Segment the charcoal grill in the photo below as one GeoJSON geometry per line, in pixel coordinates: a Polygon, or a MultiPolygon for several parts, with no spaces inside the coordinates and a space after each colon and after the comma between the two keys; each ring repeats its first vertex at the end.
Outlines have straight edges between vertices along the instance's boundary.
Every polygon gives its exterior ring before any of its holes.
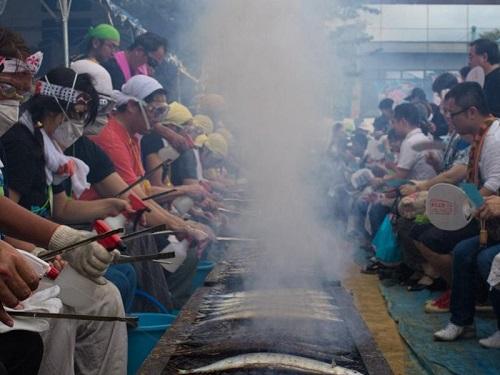
{"type": "MultiPolygon", "coordinates": [[[[286,321],[278,317],[257,322],[241,321],[225,321],[200,325],[199,311],[203,301],[211,295],[229,293],[242,290],[242,281],[238,274],[231,271],[235,267],[239,269],[243,266],[241,259],[234,255],[217,265],[207,279],[205,287],[198,289],[181,311],[178,318],[160,340],[143,365],[139,373],[151,375],[166,374],[177,374],[179,369],[185,369],[201,367],[238,354],[261,352],[274,352],[297,355],[330,363],[334,360],[338,365],[367,374],[383,375],[392,373],[385,359],[377,348],[370,333],[353,304],[352,298],[338,282],[329,283],[322,285],[322,290],[332,296],[333,303],[337,308],[341,322],[323,321],[286,321]]],[[[281,374],[275,370],[253,370],[233,371],[230,374],[281,374]]],[[[245,256],[248,260],[249,249],[245,249],[245,256]]],[[[233,249],[233,254],[242,253],[233,249]]]]}

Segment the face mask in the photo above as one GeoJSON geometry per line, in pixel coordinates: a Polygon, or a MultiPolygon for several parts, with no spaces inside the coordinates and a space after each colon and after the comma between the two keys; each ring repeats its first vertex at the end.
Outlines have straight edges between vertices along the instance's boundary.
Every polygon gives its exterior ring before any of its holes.
{"type": "Polygon", "coordinates": [[[149,131],[151,129],[151,125],[148,117],[146,112],[144,102],[140,101],[138,102],[141,112],[141,113],[146,125],[146,129],[149,131]]]}
{"type": "Polygon", "coordinates": [[[83,135],[84,127],[84,121],[79,121],[73,120],[69,121],[67,120],[62,123],[55,131],[53,135],[53,139],[60,145],[63,150],[69,147],[79,138],[83,135]]]}
{"type": "Polygon", "coordinates": [[[15,100],[2,100],[0,103],[0,137],[4,134],[18,121],[19,113],[19,101],[15,100]]]}
{"type": "Polygon", "coordinates": [[[106,125],[108,121],[108,120],[107,116],[98,116],[93,124],[86,126],[83,131],[83,134],[87,136],[91,136],[98,135],[101,131],[106,125]]]}

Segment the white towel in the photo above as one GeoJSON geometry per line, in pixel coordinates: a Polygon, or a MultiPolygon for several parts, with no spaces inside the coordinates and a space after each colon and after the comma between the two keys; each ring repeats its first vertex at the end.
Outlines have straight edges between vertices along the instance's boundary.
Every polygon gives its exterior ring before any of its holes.
{"type": "MultiPolygon", "coordinates": [[[[63,306],[61,300],[57,297],[60,291],[59,286],[55,285],[45,289],[38,290],[30,297],[19,304],[15,309],[5,308],[6,312],[13,311],[34,312],[55,313],[59,313],[63,306]]],[[[13,317],[14,323],[13,328],[0,323],[0,334],[14,330],[23,330],[35,332],[42,332],[49,329],[49,323],[47,319],[26,317],[13,317]]]]}
{"type": "Polygon", "coordinates": [[[492,288],[497,287],[495,288],[500,288],[500,254],[497,254],[493,260],[489,276],[487,281],[492,288]]]}
{"type": "MultiPolygon", "coordinates": [[[[84,191],[88,189],[90,185],[87,181],[87,176],[89,172],[89,168],[82,160],[72,157],[66,156],[57,143],[52,140],[47,134],[44,129],[40,129],[43,137],[44,145],[45,170],[46,174],[46,182],[48,186],[53,184],[57,185],[64,181],[66,178],[70,177],[72,184],[72,191],[78,199],[84,191]],[[65,173],[58,173],[65,165],[73,162],[75,166],[73,175],[65,173]]],[[[20,118],[20,122],[24,124],[34,135],[34,126],[30,114],[26,110],[20,118]]]]}

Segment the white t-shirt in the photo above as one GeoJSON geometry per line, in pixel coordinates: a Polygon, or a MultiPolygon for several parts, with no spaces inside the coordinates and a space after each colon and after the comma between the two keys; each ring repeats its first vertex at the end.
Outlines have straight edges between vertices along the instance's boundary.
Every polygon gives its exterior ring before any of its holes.
{"type": "Polygon", "coordinates": [[[426,162],[426,156],[429,151],[415,151],[413,148],[414,145],[431,141],[429,137],[425,136],[420,128],[416,128],[407,134],[401,145],[397,167],[409,171],[407,179],[414,180],[426,180],[436,176],[436,172],[432,166],[426,162]]]}
{"type": "Polygon", "coordinates": [[[500,120],[496,120],[490,127],[486,135],[480,157],[479,163],[480,177],[484,187],[493,192],[500,190],[500,120]]]}

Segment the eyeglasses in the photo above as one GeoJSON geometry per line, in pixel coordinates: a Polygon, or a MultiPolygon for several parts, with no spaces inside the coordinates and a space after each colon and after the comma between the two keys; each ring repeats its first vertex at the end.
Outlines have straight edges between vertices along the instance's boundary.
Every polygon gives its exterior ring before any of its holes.
{"type": "Polygon", "coordinates": [[[470,106],[468,107],[467,107],[459,111],[455,112],[451,113],[453,112],[448,112],[449,117],[452,118],[453,118],[461,114],[466,112],[467,111],[472,107],[470,106]]]}
{"type": "Polygon", "coordinates": [[[168,104],[166,103],[155,104],[153,103],[148,103],[150,104],[146,104],[146,108],[149,114],[153,119],[158,121],[164,118],[168,112],[170,108],[168,104]]]}
{"type": "Polygon", "coordinates": [[[102,45],[109,48],[110,49],[114,52],[114,51],[118,50],[119,46],[113,42],[108,40],[100,40],[102,41],[102,45]]]}

